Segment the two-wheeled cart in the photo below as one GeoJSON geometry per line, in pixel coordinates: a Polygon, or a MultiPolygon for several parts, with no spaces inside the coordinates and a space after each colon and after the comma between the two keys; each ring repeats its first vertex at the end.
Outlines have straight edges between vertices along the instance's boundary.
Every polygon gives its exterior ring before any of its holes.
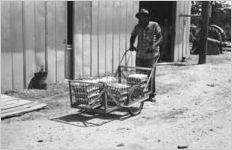
{"type": "Polygon", "coordinates": [[[106,114],[116,110],[121,111],[128,111],[132,115],[138,115],[141,111],[143,107],[145,101],[149,100],[149,96],[151,93],[151,88],[148,87],[154,85],[148,83],[154,78],[153,71],[155,71],[155,67],[158,59],[156,59],[154,63],[153,68],[135,67],[128,66],[128,60],[125,60],[126,53],[130,50],[126,50],[121,59],[114,77],[106,77],[94,79],[80,80],[70,80],[69,83],[70,99],[71,107],[90,112],[97,113],[101,113],[106,114]],[[138,70],[142,70],[151,71],[149,76],[144,74],[138,73],[138,70]],[[125,64],[126,65],[122,65],[123,59],[125,64]]]}

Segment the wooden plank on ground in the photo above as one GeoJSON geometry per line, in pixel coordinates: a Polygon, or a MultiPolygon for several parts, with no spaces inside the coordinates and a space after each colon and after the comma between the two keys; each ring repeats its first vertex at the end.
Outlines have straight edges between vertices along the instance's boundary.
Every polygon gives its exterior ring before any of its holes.
{"type": "Polygon", "coordinates": [[[22,100],[18,98],[13,99],[12,97],[12,100],[7,101],[3,102],[1,102],[1,108],[4,106],[11,105],[17,103],[18,103],[22,100]]]}
{"type": "Polygon", "coordinates": [[[33,103],[33,102],[25,100],[15,100],[17,101],[13,101],[13,103],[8,104],[10,103],[3,105],[1,105],[1,111],[3,111],[9,109],[15,109],[13,108],[17,107],[28,104],[33,103]]]}
{"type": "Polygon", "coordinates": [[[1,94],[1,100],[6,98],[10,98],[10,96],[3,94],[1,94]]]}
{"type": "Polygon", "coordinates": [[[1,102],[0,100],[1,104],[1,105],[6,102],[11,101],[13,101],[19,98],[8,96],[6,96],[2,94],[1,97],[1,102]]]}
{"type": "Polygon", "coordinates": [[[8,117],[16,116],[24,113],[29,112],[40,109],[46,106],[46,104],[38,104],[31,107],[28,107],[24,109],[20,110],[18,110],[6,113],[1,113],[1,119],[8,117]]]}
{"type": "Polygon", "coordinates": [[[36,102],[33,102],[29,103],[26,105],[21,105],[20,103],[18,107],[14,107],[10,108],[9,106],[9,108],[5,110],[1,110],[1,114],[4,114],[17,111],[24,111],[24,109],[30,108],[40,104],[41,103],[36,102]]]}
{"type": "Polygon", "coordinates": [[[1,101],[1,105],[2,105],[7,102],[17,100],[18,98],[13,97],[15,98],[10,97],[10,98],[1,99],[0,103],[1,101]]]}
{"type": "Polygon", "coordinates": [[[4,117],[9,117],[14,116],[28,112],[42,108],[46,106],[46,104],[44,103],[35,102],[18,98],[13,97],[5,95],[1,95],[1,119],[6,118],[4,117]]]}

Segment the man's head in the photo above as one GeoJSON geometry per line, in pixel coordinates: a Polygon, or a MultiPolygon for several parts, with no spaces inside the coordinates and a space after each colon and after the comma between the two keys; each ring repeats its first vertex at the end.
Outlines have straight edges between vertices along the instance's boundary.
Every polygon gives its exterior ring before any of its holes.
{"type": "Polygon", "coordinates": [[[148,25],[150,18],[150,16],[148,10],[144,9],[140,9],[138,13],[136,14],[136,18],[138,18],[138,22],[141,26],[146,27],[148,25]]]}

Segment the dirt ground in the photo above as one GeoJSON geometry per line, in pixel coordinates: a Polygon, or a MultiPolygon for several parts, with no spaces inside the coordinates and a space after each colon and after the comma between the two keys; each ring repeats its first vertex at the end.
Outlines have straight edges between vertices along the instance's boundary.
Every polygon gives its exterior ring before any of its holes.
{"type": "Polygon", "coordinates": [[[111,115],[84,115],[76,109],[70,108],[69,95],[65,92],[61,93],[62,95],[45,98],[37,98],[29,97],[28,99],[44,102],[48,104],[47,108],[15,117],[2,120],[1,127],[1,147],[6,150],[23,149],[99,149],[176,149],[180,148],[195,149],[232,149],[231,102],[231,52],[226,52],[220,55],[207,56],[207,64],[201,65],[196,65],[199,57],[193,54],[183,65],[166,65],[157,67],[157,103],[146,102],[141,114],[137,116],[131,117],[124,112],[117,112],[111,115]]]}

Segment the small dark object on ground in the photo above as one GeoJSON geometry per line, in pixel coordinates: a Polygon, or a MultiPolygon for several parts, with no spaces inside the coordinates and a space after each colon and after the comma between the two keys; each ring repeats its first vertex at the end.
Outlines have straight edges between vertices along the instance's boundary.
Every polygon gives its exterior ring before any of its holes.
{"type": "Polygon", "coordinates": [[[215,131],[212,129],[210,129],[210,131],[215,131]]]}
{"type": "Polygon", "coordinates": [[[117,147],[121,147],[125,145],[122,143],[121,143],[117,145],[117,147]]]}
{"type": "Polygon", "coordinates": [[[180,149],[184,149],[189,147],[186,145],[181,145],[183,146],[178,145],[177,148],[180,149]]]}
{"type": "Polygon", "coordinates": [[[207,86],[214,87],[216,85],[212,84],[207,84],[207,86]]]}
{"type": "Polygon", "coordinates": [[[43,142],[43,140],[39,140],[36,142],[43,142]]]}

